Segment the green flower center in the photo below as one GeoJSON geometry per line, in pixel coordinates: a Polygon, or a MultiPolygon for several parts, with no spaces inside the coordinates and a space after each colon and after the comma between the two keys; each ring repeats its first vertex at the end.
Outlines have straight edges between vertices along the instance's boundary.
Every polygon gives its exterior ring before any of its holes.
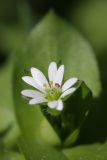
{"type": "Polygon", "coordinates": [[[51,101],[58,100],[61,95],[61,89],[58,85],[57,87],[57,83],[55,87],[51,86],[51,88],[46,89],[46,93],[45,98],[49,101],[51,101]]]}

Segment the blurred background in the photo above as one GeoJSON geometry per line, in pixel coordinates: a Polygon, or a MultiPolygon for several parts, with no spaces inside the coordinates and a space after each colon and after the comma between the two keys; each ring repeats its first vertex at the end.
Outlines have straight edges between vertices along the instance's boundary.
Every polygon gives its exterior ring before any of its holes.
{"type": "Polygon", "coordinates": [[[0,0],[0,151],[10,149],[14,150],[18,150],[17,145],[17,140],[20,135],[20,133],[16,122],[12,98],[12,71],[14,63],[14,56],[18,56],[16,50],[22,46],[29,33],[34,26],[38,24],[38,23],[49,10],[53,9],[56,13],[62,17],[67,21],[75,26],[80,32],[89,42],[93,48],[97,58],[100,71],[102,86],[102,92],[99,99],[95,99],[93,103],[92,109],[89,116],[87,120],[83,126],[78,140],[75,144],[81,144],[99,142],[104,142],[107,138],[107,79],[107,75],[106,71],[107,65],[107,0],[57,0],[58,1],[50,0],[0,0]]]}

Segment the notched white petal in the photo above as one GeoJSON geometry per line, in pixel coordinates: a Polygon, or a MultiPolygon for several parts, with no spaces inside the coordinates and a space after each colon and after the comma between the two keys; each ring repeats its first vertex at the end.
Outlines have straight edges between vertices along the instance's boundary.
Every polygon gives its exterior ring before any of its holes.
{"type": "Polygon", "coordinates": [[[21,91],[21,93],[22,95],[30,98],[43,97],[43,94],[37,91],[33,90],[25,90],[21,91]]]}
{"type": "Polygon", "coordinates": [[[31,73],[36,83],[40,85],[42,88],[44,85],[49,86],[48,82],[45,76],[44,75],[39,69],[35,68],[32,67],[31,69],[31,73]]]}
{"type": "Polygon", "coordinates": [[[22,80],[26,82],[27,84],[32,85],[36,85],[33,83],[35,83],[33,78],[29,76],[25,76],[21,78],[23,79],[22,80]]]}
{"type": "Polygon", "coordinates": [[[62,92],[66,91],[68,89],[74,85],[78,80],[78,78],[74,77],[69,79],[64,83],[64,85],[62,87],[62,92]]]}
{"type": "Polygon", "coordinates": [[[76,89],[77,88],[73,87],[69,89],[62,93],[62,94],[60,98],[63,98],[75,92],[76,89]]]}
{"type": "Polygon", "coordinates": [[[38,97],[38,98],[31,99],[29,102],[30,106],[31,105],[41,104],[47,102],[47,100],[46,99],[42,97],[38,97]]]}
{"type": "Polygon", "coordinates": [[[48,102],[48,107],[52,109],[56,108],[57,106],[58,101],[50,101],[52,102],[48,102]]]}
{"type": "Polygon", "coordinates": [[[35,81],[32,77],[28,76],[24,76],[23,78],[22,76],[22,80],[23,80],[28,84],[36,88],[36,89],[41,91],[44,92],[43,88],[35,82],[35,81]]]}
{"type": "Polygon", "coordinates": [[[28,84],[34,87],[36,87],[35,82],[33,78],[29,76],[26,76],[22,77],[22,80],[26,82],[28,84]]]}
{"type": "Polygon", "coordinates": [[[58,102],[57,106],[57,110],[62,111],[64,106],[63,107],[63,103],[61,99],[59,99],[58,102]]]}
{"type": "Polygon", "coordinates": [[[48,69],[48,73],[49,81],[53,81],[52,82],[54,81],[57,70],[57,64],[55,62],[51,62],[48,69]]]}
{"type": "Polygon", "coordinates": [[[61,65],[58,69],[56,73],[56,74],[54,82],[54,86],[56,83],[59,84],[61,87],[62,83],[64,74],[64,65],[61,65]]]}

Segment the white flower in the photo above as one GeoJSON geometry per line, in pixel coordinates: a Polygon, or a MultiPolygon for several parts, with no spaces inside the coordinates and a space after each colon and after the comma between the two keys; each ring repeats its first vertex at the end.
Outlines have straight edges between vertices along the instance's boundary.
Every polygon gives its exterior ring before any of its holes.
{"type": "Polygon", "coordinates": [[[76,77],[68,79],[62,86],[62,84],[64,73],[64,65],[61,65],[57,70],[57,65],[55,62],[51,62],[48,69],[48,72],[49,82],[46,78],[42,72],[36,68],[31,68],[31,71],[32,77],[29,76],[25,76],[21,78],[28,84],[37,89],[35,90],[23,90],[21,93],[23,96],[28,97],[30,98],[29,103],[30,105],[39,104],[47,104],[49,108],[59,110],[59,111],[63,110],[64,104],[63,105],[64,98],[73,93],[74,91],[75,93],[76,88],[72,86],[79,80],[76,77]]]}

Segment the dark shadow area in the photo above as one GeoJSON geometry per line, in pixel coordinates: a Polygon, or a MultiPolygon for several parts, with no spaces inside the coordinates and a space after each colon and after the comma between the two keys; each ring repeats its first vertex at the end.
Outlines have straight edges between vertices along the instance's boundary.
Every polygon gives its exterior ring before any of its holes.
{"type": "Polygon", "coordinates": [[[31,7],[35,13],[36,14],[44,15],[45,14],[50,10],[53,9],[51,10],[55,10],[55,12],[57,12],[60,16],[67,17],[66,13],[70,5],[72,9],[73,8],[75,8],[73,7],[80,3],[80,1],[78,0],[75,1],[71,0],[60,0],[56,1],[52,0],[40,0],[38,1],[34,0],[36,1],[32,0],[28,0],[30,5],[31,5],[31,7]]]}
{"type": "Polygon", "coordinates": [[[0,68],[4,66],[5,66],[5,65],[7,62],[9,58],[9,56],[5,53],[6,52],[0,49],[0,68]]]}
{"type": "Polygon", "coordinates": [[[76,144],[84,144],[97,142],[101,142],[103,143],[106,139],[107,141],[107,70],[106,72],[107,64],[107,51],[105,50],[98,58],[99,66],[101,75],[102,87],[102,91],[101,95],[99,99],[94,100],[93,105],[91,108],[91,110],[90,114],[88,118],[85,122],[81,130],[81,132],[78,140],[76,144]]]}

